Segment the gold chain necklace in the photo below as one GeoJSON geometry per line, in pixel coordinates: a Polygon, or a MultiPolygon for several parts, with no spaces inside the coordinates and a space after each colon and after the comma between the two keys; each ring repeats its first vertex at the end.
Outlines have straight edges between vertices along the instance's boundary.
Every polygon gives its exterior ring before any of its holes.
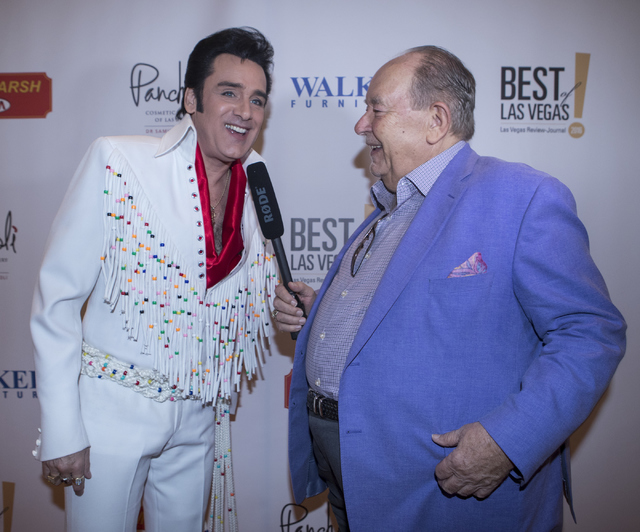
{"type": "Polygon", "coordinates": [[[211,205],[210,207],[212,222],[212,226],[215,226],[215,209],[219,206],[227,191],[229,185],[231,174],[231,169],[230,167],[227,173],[227,178],[226,182],[225,187],[222,194],[218,200],[215,205],[211,205]]]}

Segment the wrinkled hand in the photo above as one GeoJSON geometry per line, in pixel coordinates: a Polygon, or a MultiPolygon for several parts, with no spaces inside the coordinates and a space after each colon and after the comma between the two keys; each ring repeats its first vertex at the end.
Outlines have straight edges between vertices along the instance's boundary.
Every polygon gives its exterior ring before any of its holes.
{"type": "Polygon", "coordinates": [[[437,444],[443,447],[456,447],[456,449],[438,464],[435,469],[435,474],[439,485],[446,493],[463,497],[473,496],[480,500],[487,497],[500,485],[510,472],[514,465],[479,422],[465,425],[458,429],[441,435],[436,434],[432,435],[432,440],[437,444]]]}
{"type": "Polygon", "coordinates": [[[84,488],[84,478],[91,479],[90,466],[90,448],[88,447],[73,454],[51,460],[44,461],[42,464],[43,474],[48,481],[57,486],[65,481],[61,480],[65,478],[69,479],[65,484],[71,484],[76,495],[82,495],[84,488]],[[78,478],[82,479],[80,483],[76,484],[74,480],[78,478]]]}
{"type": "Polygon", "coordinates": [[[272,305],[274,310],[272,314],[274,322],[280,331],[287,332],[293,332],[300,331],[306,320],[304,316],[311,308],[316,298],[316,293],[311,287],[302,282],[289,282],[289,288],[296,293],[305,309],[305,314],[301,309],[296,306],[297,302],[289,293],[282,284],[277,286],[275,292],[276,296],[272,305]]]}

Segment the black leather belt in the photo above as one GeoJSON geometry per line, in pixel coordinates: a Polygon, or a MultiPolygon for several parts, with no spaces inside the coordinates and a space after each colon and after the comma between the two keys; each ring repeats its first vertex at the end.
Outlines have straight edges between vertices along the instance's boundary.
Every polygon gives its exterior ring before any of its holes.
{"type": "Polygon", "coordinates": [[[322,395],[310,389],[307,398],[307,409],[314,414],[322,418],[335,421],[338,421],[338,402],[332,399],[322,395]]]}

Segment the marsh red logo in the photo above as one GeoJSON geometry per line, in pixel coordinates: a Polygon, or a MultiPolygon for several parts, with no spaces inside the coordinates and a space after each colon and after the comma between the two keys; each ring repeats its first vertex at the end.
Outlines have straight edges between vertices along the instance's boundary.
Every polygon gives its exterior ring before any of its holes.
{"type": "Polygon", "coordinates": [[[52,80],[44,73],[0,73],[0,119],[18,118],[45,118],[52,109],[52,80]]]}

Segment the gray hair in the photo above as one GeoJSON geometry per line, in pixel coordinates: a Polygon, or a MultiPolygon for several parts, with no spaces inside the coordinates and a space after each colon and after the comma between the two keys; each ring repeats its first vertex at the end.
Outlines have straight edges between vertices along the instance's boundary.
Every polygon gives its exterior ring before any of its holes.
{"type": "Polygon", "coordinates": [[[424,109],[437,101],[442,101],[448,105],[451,113],[451,133],[462,140],[469,141],[474,135],[475,80],[471,73],[456,56],[444,49],[434,46],[421,46],[407,50],[406,54],[416,54],[420,56],[418,65],[415,70],[410,91],[413,109],[424,109]]]}

